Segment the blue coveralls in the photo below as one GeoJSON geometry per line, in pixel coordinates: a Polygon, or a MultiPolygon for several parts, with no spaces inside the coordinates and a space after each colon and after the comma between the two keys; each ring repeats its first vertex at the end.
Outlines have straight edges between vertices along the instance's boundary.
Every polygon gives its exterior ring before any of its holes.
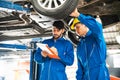
{"type": "Polygon", "coordinates": [[[57,48],[59,58],[60,56],[60,60],[58,59],[52,59],[48,57],[44,58],[44,56],[43,58],[41,54],[41,50],[42,49],[38,48],[35,54],[35,61],[37,61],[39,63],[43,63],[43,68],[41,73],[40,80],[68,80],[67,77],[66,72],[65,74],[65,69],[68,64],[69,66],[73,64],[74,60],[74,54],[73,45],[69,42],[71,41],[66,40],[62,37],[63,38],[60,38],[55,41],[53,38],[49,39],[43,41],[43,43],[48,44],[49,47],[53,47],[53,45],[56,49],[57,48]]]}
{"type": "Polygon", "coordinates": [[[106,67],[106,61],[105,63],[106,57],[106,46],[105,41],[103,35],[102,29],[102,25],[93,18],[90,16],[86,16],[82,14],[80,14],[78,18],[79,19],[81,23],[85,24],[89,29],[89,30],[85,36],[84,38],[83,36],[77,46],[77,55],[78,65],[78,69],[76,73],[77,74],[76,76],[77,80],[109,80],[109,76],[108,69],[106,67]]]}

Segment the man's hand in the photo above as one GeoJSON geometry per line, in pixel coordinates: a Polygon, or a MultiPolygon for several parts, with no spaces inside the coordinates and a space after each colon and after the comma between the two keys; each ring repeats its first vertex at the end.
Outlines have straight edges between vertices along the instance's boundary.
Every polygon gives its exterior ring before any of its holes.
{"type": "Polygon", "coordinates": [[[43,57],[47,57],[49,53],[45,51],[42,51],[41,54],[43,57]]]}
{"type": "Polygon", "coordinates": [[[54,52],[57,56],[58,54],[57,49],[54,47],[49,48],[53,51],[53,54],[54,52]]]}
{"type": "Polygon", "coordinates": [[[80,14],[77,9],[77,8],[69,15],[73,17],[78,17],[80,14]]]}
{"type": "Polygon", "coordinates": [[[51,47],[50,49],[53,54],[48,54],[48,57],[56,59],[60,59],[58,55],[58,52],[56,48],[55,47],[51,47]]]}

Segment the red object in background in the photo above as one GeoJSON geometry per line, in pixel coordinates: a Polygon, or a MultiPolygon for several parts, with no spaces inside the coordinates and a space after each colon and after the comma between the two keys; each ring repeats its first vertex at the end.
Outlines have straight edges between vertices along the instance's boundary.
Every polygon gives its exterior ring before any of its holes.
{"type": "Polygon", "coordinates": [[[114,76],[110,76],[110,80],[120,80],[120,78],[114,76]]]}

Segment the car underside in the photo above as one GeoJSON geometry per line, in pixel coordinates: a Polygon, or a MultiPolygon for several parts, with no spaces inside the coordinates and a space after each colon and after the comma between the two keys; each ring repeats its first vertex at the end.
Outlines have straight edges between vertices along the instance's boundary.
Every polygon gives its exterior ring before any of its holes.
{"type": "Polygon", "coordinates": [[[71,24],[73,23],[74,19],[74,18],[69,16],[69,15],[77,6],[78,11],[86,15],[90,15],[99,20],[100,20],[103,26],[103,31],[104,35],[108,50],[111,49],[120,49],[120,44],[118,40],[120,36],[120,9],[119,4],[120,6],[120,0],[0,0],[0,41],[17,40],[21,39],[25,39],[41,37],[47,37],[52,36],[52,22],[59,19],[63,21],[65,25],[66,32],[65,37],[68,39],[76,46],[79,40],[80,39],[78,35],[76,35],[75,31],[71,29],[71,24]]]}

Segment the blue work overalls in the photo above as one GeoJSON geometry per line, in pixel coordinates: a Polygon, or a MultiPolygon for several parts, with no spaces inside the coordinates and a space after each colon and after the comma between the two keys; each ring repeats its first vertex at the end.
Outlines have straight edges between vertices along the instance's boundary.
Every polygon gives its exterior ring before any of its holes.
{"type": "Polygon", "coordinates": [[[106,46],[105,41],[103,35],[102,29],[102,25],[93,18],[90,16],[86,16],[82,14],[80,14],[78,18],[80,21],[82,23],[88,27],[89,29],[89,30],[85,36],[83,37],[81,37],[81,39],[77,46],[77,57],[78,65],[78,69],[76,73],[77,74],[76,76],[77,80],[110,80],[108,70],[106,67],[106,61],[105,63],[106,57],[106,46]]]}
{"type": "Polygon", "coordinates": [[[43,66],[42,67],[41,75],[40,76],[40,80],[68,80],[66,75],[65,70],[66,66],[69,65],[69,66],[73,64],[74,60],[74,54],[73,45],[69,42],[71,41],[66,40],[62,37],[55,41],[53,38],[49,39],[43,41],[43,43],[48,44],[49,47],[53,47],[53,46],[57,49],[58,53],[58,57],[59,55],[60,59],[52,59],[48,57],[44,58],[44,56],[43,58],[41,54],[41,50],[42,49],[38,48],[35,54],[35,61],[39,62],[37,63],[42,63],[43,66]]]}

